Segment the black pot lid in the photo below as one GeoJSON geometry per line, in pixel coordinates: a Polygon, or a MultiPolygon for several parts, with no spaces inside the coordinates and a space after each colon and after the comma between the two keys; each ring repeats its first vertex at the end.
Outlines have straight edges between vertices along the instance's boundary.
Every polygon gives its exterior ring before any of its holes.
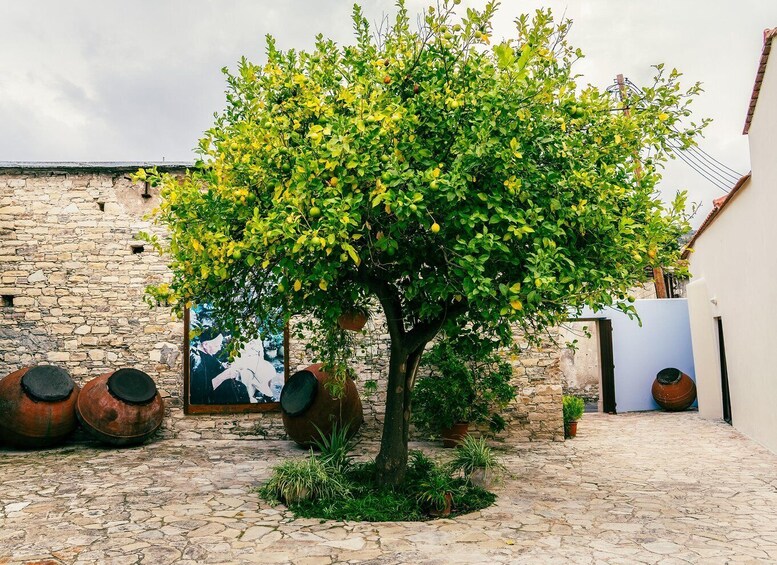
{"type": "Polygon", "coordinates": [[[146,404],[152,401],[157,393],[156,385],[149,375],[139,370],[131,368],[124,368],[116,371],[107,379],[107,387],[111,394],[120,400],[130,404],[146,404]]]}
{"type": "Polygon", "coordinates": [[[30,397],[35,400],[47,402],[55,402],[67,399],[71,394],[75,386],[74,382],[66,370],[56,366],[50,365],[40,365],[31,368],[21,377],[21,385],[26,394],[30,397]]]}
{"type": "Polygon", "coordinates": [[[318,381],[313,373],[306,370],[302,370],[297,372],[290,377],[284,385],[281,392],[280,402],[283,412],[292,417],[301,415],[312,405],[316,397],[318,390],[318,381]]]}
{"type": "Polygon", "coordinates": [[[676,368],[665,368],[658,373],[656,377],[659,383],[663,385],[667,385],[674,384],[680,381],[682,376],[682,372],[676,368]]]}

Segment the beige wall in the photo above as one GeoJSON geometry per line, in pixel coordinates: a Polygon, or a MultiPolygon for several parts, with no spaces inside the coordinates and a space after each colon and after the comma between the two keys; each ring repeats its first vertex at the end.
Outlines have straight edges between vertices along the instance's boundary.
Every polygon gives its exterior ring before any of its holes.
{"type": "Polygon", "coordinates": [[[689,266],[694,279],[688,290],[700,411],[703,417],[721,418],[720,375],[715,317],[720,317],[723,323],[732,408],[733,426],[777,453],[777,369],[774,352],[777,347],[777,333],[774,328],[777,320],[777,157],[777,56],[771,55],[749,134],[752,169],[752,177],[696,242],[689,266]]]}

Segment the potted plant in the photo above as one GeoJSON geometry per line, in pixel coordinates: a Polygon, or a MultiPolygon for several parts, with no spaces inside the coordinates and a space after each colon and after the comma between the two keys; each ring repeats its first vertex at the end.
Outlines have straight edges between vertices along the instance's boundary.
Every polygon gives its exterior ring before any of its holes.
{"type": "Polygon", "coordinates": [[[451,513],[453,505],[453,491],[455,487],[454,482],[452,477],[446,473],[444,469],[434,468],[424,480],[419,483],[419,493],[417,498],[418,502],[430,516],[443,518],[448,517],[451,513]]]}
{"type": "Polygon", "coordinates": [[[564,395],[562,401],[562,402],[565,438],[573,438],[576,436],[577,422],[582,416],[585,409],[585,405],[583,399],[575,396],[568,395],[564,395]]]}
{"type": "Polygon", "coordinates": [[[338,326],[344,330],[353,331],[361,331],[364,327],[369,318],[369,309],[358,307],[351,307],[345,311],[337,318],[338,326]]]}
{"type": "Polygon", "coordinates": [[[425,358],[425,373],[419,380],[413,393],[414,423],[420,430],[434,434],[440,433],[443,437],[445,447],[455,447],[467,433],[469,424],[488,424],[493,434],[501,431],[507,426],[500,413],[515,396],[515,387],[510,384],[513,368],[493,350],[486,351],[468,341],[443,339],[432,348],[425,358]]]}
{"type": "Polygon", "coordinates": [[[472,436],[467,436],[460,442],[455,455],[450,465],[453,470],[460,471],[471,484],[485,490],[489,489],[497,472],[501,471],[504,467],[487,444],[485,438],[476,438],[472,436]]]}

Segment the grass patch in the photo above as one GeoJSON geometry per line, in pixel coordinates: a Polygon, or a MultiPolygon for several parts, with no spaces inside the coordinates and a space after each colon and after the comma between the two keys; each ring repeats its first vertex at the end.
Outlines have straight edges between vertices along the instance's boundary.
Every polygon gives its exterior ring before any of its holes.
{"type": "Polygon", "coordinates": [[[285,499],[281,493],[267,488],[273,483],[273,479],[259,491],[263,499],[271,501],[283,500],[298,517],[340,520],[380,522],[385,521],[423,521],[432,519],[430,512],[434,511],[440,497],[440,489],[450,493],[452,500],[451,517],[464,514],[490,506],[496,499],[496,495],[472,485],[467,479],[452,476],[450,468],[436,463],[419,452],[411,452],[406,479],[402,485],[395,488],[378,485],[375,480],[375,462],[349,464],[342,471],[329,466],[328,472],[336,483],[345,485],[348,493],[332,496],[327,494],[300,499],[285,499]]]}

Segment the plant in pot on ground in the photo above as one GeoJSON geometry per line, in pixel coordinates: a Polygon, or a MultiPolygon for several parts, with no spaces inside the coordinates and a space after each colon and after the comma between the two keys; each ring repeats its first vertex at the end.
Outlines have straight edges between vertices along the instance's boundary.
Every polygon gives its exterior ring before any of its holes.
{"type": "Polygon", "coordinates": [[[515,396],[517,390],[510,383],[512,372],[510,364],[488,345],[471,338],[454,339],[447,337],[435,344],[423,361],[427,371],[416,385],[413,395],[413,421],[421,431],[433,434],[443,433],[445,447],[453,447],[466,433],[466,427],[462,430],[455,430],[454,426],[464,424],[487,424],[493,434],[504,430],[506,423],[500,413],[515,396]]]}
{"type": "Polygon", "coordinates": [[[564,395],[562,400],[563,408],[564,431],[566,438],[572,438],[576,436],[577,422],[582,416],[584,412],[585,406],[583,399],[575,396],[568,395],[564,395]]]}
{"type": "Polygon", "coordinates": [[[450,464],[451,469],[461,472],[470,483],[484,489],[488,489],[497,474],[505,468],[487,444],[485,438],[476,438],[468,434],[459,444],[453,459],[450,464]]]}

